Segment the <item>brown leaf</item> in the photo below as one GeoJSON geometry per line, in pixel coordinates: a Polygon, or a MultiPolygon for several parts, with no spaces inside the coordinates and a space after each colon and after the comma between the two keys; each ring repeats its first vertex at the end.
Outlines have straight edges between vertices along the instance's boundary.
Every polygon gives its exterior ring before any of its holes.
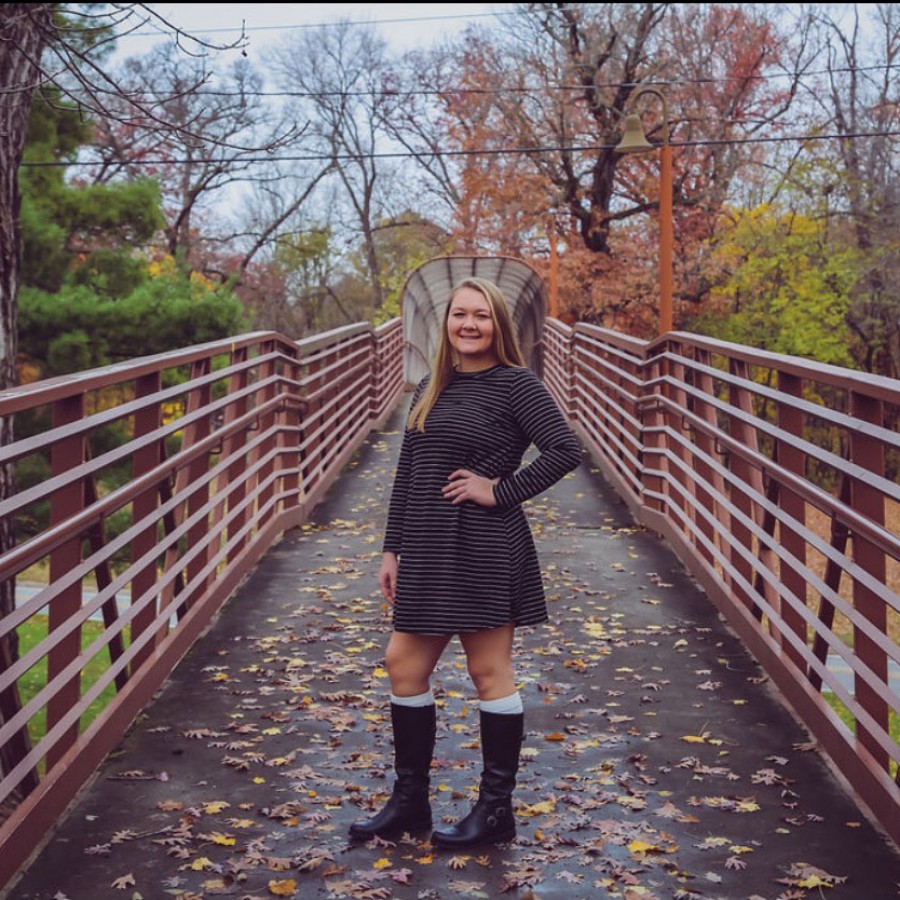
{"type": "Polygon", "coordinates": [[[112,887],[119,890],[123,890],[129,887],[135,886],[135,880],[133,874],[131,873],[115,879],[111,884],[112,887]]]}

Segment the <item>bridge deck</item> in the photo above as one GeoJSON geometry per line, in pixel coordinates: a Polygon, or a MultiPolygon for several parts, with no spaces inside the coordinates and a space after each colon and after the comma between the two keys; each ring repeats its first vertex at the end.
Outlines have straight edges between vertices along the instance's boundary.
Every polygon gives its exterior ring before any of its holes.
{"type": "MultiPolygon", "coordinates": [[[[898,895],[900,855],[863,814],[768,687],[758,668],[664,544],[639,528],[589,463],[529,506],[551,596],[551,623],[520,636],[516,657],[526,706],[526,749],[516,797],[520,835],[515,844],[453,856],[418,840],[350,846],[348,823],[380,804],[390,783],[390,743],[381,655],[389,628],[376,585],[382,518],[398,444],[397,417],[384,432],[372,436],[303,529],[289,534],[271,551],[176,672],[7,897],[11,900],[238,897],[417,898],[487,897],[594,898],[861,898],[881,900],[898,895]]],[[[459,816],[478,777],[477,713],[456,641],[439,666],[434,686],[441,705],[433,795],[436,817],[459,816]]]]}

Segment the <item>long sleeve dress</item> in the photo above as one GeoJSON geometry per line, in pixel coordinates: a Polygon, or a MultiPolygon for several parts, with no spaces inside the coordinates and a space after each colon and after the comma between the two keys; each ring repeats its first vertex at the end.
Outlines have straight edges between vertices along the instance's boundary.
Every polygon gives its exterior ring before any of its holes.
{"type": "MultiPolygon", "coordinates": [[[[550,487],[581,463],[582,450],[555,401],[538,377],[529,368],[498,365],[474,373],[457,372],[428,415],[424,432],[405,429],[388,509],[383,548],[400,556],[392,625],[396,630],[429,635],[443,635],[477,631],[513,623],[518,626],[539,624],[547,619],[543,580],[533,538],[522,504],[550,487]],[[498,506],[489,508],[468,501],[455,505],[441,494],[451,472],[463,468],[499,482],[493,490],[498,506]],[[539,455],[523,466],[523,455],[533,443],[539,455]]],[[[417,387],[414,403],[427,382],[427,376],[417,387]]]]}

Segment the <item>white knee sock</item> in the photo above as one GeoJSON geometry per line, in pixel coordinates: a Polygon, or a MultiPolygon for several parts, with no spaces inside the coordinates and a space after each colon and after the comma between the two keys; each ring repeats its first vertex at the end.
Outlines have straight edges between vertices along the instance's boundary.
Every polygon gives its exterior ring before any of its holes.
{"type": "Polygon", "coordinates": [[[407,697],[399,697],[393,694],[390,695],[390,702],[395,705],[410,707],[422,707],[435,705],[435,699],[430,688],[429,690],[421,694],[407,697]]]}
{"type": "Polygon", "coordinates": [[[519,693],[516,692],[506,697],[489,700],[483,700],[479,701],[479,706],[480,710],[497,714],[517,714],[523,712],[523,704],[519,693]]]}

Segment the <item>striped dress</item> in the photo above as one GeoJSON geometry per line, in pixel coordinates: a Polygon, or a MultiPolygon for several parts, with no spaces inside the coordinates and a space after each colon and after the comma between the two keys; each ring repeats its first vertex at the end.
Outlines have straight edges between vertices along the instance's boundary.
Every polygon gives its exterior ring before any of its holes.
{"type": "MultiPolygon", "coordinates": [[[[426,421],[425,432],[405,430],[389,505],[383,549],[399,554],[399,566],[392,626],[398,631],[430,635],[444,635],[478,631],[513,623],[519,626],[539,624],[547,619],[542,575],[530,527],[521,504],[552,486],[582,461],[581,448],[554,400],[538,377],[529,368],[498,365],[478,372],[457,374],[438,398],[426,421]],[[463,468],[499,482],[494,489],[497,506],[490,508],[468,501],[455,505],[441,494],[451,472],[463,468]],[[533,444],[539,453],[523,466],[524,453],[533,444]]],[[[413,398],[414,404],[427,382],[428,376],[421,381],[413,398]]]]}

